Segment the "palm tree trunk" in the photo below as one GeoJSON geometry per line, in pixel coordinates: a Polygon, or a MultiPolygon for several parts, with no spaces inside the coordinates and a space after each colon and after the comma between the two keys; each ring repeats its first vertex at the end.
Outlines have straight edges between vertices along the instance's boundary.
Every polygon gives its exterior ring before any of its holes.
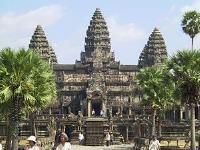
{"type": "Polygon", "coordinates": [[[162,131],[161,122],[161,117],[159,115],[158,124],[158,138],[162,137],[161,136],[161,129],[162,131]]]}
{"type": "Polygon", "coordinates": [[[194,37],[192,37],[192,52],[193,50],[193,45],[194,37]]]}
{"type": "Polygon", "coordinates": [[[155,121],[156,113],[156,109],[153,109],[152,122],[152,135],[155,135],[155,123],[156,125],[155,121]]]}
{"type": "Polygon", "coordinates": [[[36,126],[35,121],[35,112],[33,112],[33,114],[32,112],[30,116],[31,124],[31,129],[32,135],[37,136],[36,126]]]}
{"type": "Polygon", "coordinates": [[[13,130],[14,128],[13,132],[12,137],[12,150],[18,150],[18,142],[19,138],[18,140],[19,128],[19,108],[20,110],[19,105],[19,101],[20,101],[18,96],[14,97],[13,98],[13,102],[14,106],[13,109],[14,107],[13,117],[11,122],[13,123],[11,123],[13,130]]]}
{"type": "Polygon", "coordinates": [[[11,130],[12,131],[11,121],[11,117],[9,116],[8,115],[7,122],[7,126],[6,124],[7,128],[6,134],[7,132],[6,136],[7,134],[6,139],[5,149],[7,150],[10,150],[11,140],[12,134],[11,130]]]}
{"type": "Polygon", "coordinates": [[[195,142],[196,144],[195,135],[195,105],[193,104],[191,104],[191,150],[195,150],[196,148],[195,144],[196,146],[195,142]]]}

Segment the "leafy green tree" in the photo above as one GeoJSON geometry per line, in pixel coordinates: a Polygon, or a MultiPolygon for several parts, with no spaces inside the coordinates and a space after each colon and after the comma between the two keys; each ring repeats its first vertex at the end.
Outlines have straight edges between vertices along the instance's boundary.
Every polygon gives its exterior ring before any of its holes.
{"type": "Polygon", "coordinates": [[[189,11],[185,13],[183,17],[181,25],[184,32],[189,35],[192,40],[192,51],[193,49],[193,42],[194,38],[200,31],[200,13],[199,13],[195,11],[189,11]]]}
{"type": "Polygon", "coordinates": [[[161,112],[169,108],[173,105],[174,102],[172,96],[174,88],[174,85],[168,77],[168,73],[166,69],[159,67],[149,67],[141,70],[137,76],[137,82],[140,88],[142,95],[142,104],[145,106],[149,106],[151,107],[153,111],[152,122],[152,135],[155,135],[155,119],[157,112],[157,111],[161,111],[161,112]]]}
{"type": "MultiPolygon", "coordinates": [[[[18,150],[18,143],[19,125],[21,113],[25,111],[28,112],[33,110],[37,108],[45,108],[48,104],[52,102],[56,94],[55,77],[52,68],[36,54],[31,50],[20,49],[19,51],[15,51],[9,48],[5,48],[0,53],[0,110],[4,113],[8,115],[9,131],[10,131],[8,136],[12,135],[12,150],[18,150]],[[4,106],[9,109],[9,111],[2,108],[4,106]]],[[[7,140],[7,146],[10,144],[7,140]]]]}
{"type": "Polygon", "coordinates": [[[171,59],[168,63],[168,69],[171,70],[173,79],[174,79],[176,92],[176,98],[180,100],[182,104],[191,106],[190,107],[191,113],[191,139],[192,139],[191,143],[192,150],[195,150],[195,107],[198,102],[199,102],[200,90],[200,51],[191,51],[183,50],[185,51],[180,51],[174,56],[171,59]]]}

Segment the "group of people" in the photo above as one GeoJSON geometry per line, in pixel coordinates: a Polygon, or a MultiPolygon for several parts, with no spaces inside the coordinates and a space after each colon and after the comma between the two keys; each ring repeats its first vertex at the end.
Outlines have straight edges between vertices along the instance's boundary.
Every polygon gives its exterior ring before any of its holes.
{"type": "MultiPolygon", "coordinates": [[[[102,109],[100,112],[100,116],[102,117],[106,116],[104,114],[104,111],[102,109]]],[[[96,113],[94,109],[92,111],[92,116],[96,116],[96,113]]]]}
{"type": "MultiPolygon", "coordinates": [[[[71,145],[68,141],[68,137],[66,133],[62,132],[56,137],[59,139],[56,139],[54,144],[51,150],[71,150],[71,145]]],[[[29,138],[28,136],[27,142],[28,140],[28,145],[23,149],[26,150],[40,150],[39,146],[37,146],[36,141],[37,143],[36,138],[35,136],[30,136],[29,138]]]]}

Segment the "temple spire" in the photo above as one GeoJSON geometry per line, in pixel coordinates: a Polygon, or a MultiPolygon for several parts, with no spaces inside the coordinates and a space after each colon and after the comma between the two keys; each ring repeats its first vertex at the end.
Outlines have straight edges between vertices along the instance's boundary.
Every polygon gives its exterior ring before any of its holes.
{"type": "MultiPolygon", "coordinates": [[[[98,53],[98,55],[106,55],[108,56],[113,58],[111,59],[115,59],[112,57],[114,56],[113,54],[109,54],[111,49],[111,47],[109,35],[108,28],[105,21],[99,8],[96,8],[89,25],[86,33],[85,44],[85,52],[82,52],[81,55],[81,61],[84,62],[92,61],[92,60],[97,55],[93,53],[98,53]]],[[[108,59],[110,59],[109,57],[108,59]]]]}
{"type": "Polygon", "coordinates": [[[40,55],[43,59],[47,61],[51,64],[53,64],[57,63],[57,59],[54,51],[52,47],[50,46],[49,45],[48,41],[46,37],[43,29],[41,25],[37,25],[36,29],[35,30],[31,40],[30,41],[29,48],[36,52],[36,53],[40,54],[40,55]]]}
{"type": "Polygon", "coordinates": [[[149,67],[153,66],[160,65],[167,59],[167,52],[165,42],[158,28],[154,28],[154,29],[150,36],[148,41],[139,57],[138,66],[141,68],[145,67],[149,67]]]}

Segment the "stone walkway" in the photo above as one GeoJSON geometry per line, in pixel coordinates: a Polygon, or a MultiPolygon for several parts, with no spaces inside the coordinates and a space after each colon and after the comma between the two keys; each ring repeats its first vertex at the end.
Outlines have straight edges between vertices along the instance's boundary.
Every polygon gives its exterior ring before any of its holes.
{"type": "Polygon", "coordinates": [[[84,146],[76,145],[72,145],[72,150],[133,150],[133,144],[123,144],[119,145],[112,145],[108,147],[106,146],[84,146]]]}

